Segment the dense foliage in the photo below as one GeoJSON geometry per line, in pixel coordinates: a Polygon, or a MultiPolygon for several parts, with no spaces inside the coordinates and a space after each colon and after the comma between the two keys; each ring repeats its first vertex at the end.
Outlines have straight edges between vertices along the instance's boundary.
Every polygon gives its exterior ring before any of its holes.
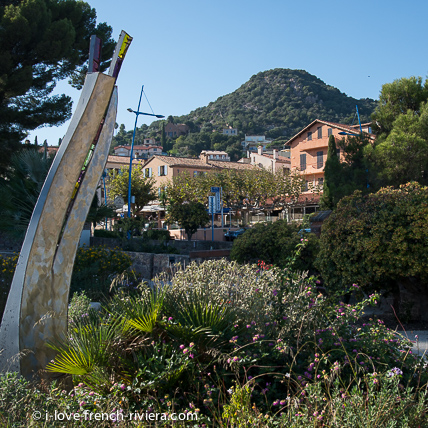
{"type": "Polygon", "coordinates": [[[428,219],[428,188],[413,182],[403,185],[399,189],[385,188],[374,194],[364,196],[358,191],[351,196],[342,199],[336,209],[324,223],[320,243],[319,257],[316,263],[328,287],[335,290],[346,290],[353,282],[368,292],[375,290],[397,290],[398,284],[416,279],[426,285],[428,280],[428,232],[426,227],[428,219]]]}
{"type": "MultiPolygon", "coordinates": [[[[185,270],[180,269],[171,277],[164,275],[151,287],[142,285],[137,292],[119,294],[111,301],[106,311],[84,313],[84,298],[79,306],[80,320],[73,321],[67,339],[54,345],[59,354],[46,368],[50,371],[72,374],[76,386],[69,394],[57,386],[28,393],[30,386],[10,375],[1,378],[0,414],[3,420],[17,423],[16,427],[25,426],[29,405],[40,403],[42,397],[47,397],[43,409],[53,414],[54,410],[94,413],[115,412],[125,415],[121,426],[133,426],[126,418],[131,413],[158,413],[161,420],[168,420],[172,414],[197,414],[197,422],[176,422],[174,426],[270,427],[357,426],[419,426],[427,416],[426,375],[418,359],[411,354],[408,341],[376,320],[359,320],[364,306],[375,301],[376,296],[355,306],[333,303],[318,293],[313,283],[289,269],[283,270],[271,267],[242,266],[224,261],[209,261],[200,265],[192,264],[185,270]],[[17,407],[11,395],[28,405],[17,407]]],[[[106,426],[112,422],[86,421],[85,426],[106,426]]],[[[144,420],[144,426],[155,426],[155,421],[144,420]]],[[[74,427],[82,423],[73,421],[74,427]]]]}
{"type": "Polygon", "coordinates": [[[377,135],[374,151],[370,151],[366,154],[374,162],[377,172],[378,186],[392,185],[396,186],[415,180],[424,185],[428,184],[428,105],[428,79],[424,84],[421,77],[400,78],[392,82],[383,85],[377,107],[373,115],[373,128],[377,135]]]}
{"type": "Polygon", "coordinates": [[[26,137],[26,132],[43,125],[53,126],[61,124],[71,117],[71,98],[64,95],[51,95],[57,82],[69,77],[75,86],[80,87],[88,58],[90,35],[95,34],[103,40],[103,62],[100,68],[105,69],[107,65],[106,61],[111,58],[115,44],[111,37],[112,29],[105,23],[96,24],[96,12],[87,2],[71,0],[29,0],[17,1],[7,0],[0,3],[0,38],[2,42],[0,49],[0,139],[2,154],[0,165],[0,171],[7,167],[10,156],[19,146],[19,141],[26,137]]]}
{"type": "Polygon", "coordinates": [[[290,224],[285,220],[278,220],[272,223],[258,223],[236,239],[234,241],[231,251],[230,258],[240,263],[256,263],[261,260],[266,263],[275,265],[281,267],[286,267],[294,256],[296,246],[301,243],[303,239],[307,239],[308,241],[303,250],[294,261],[293,268],[299,271],[309,271],[312,275],[314,272],[313,262],[316,256],[318,244],[318,238],[313,234],[301,232],[299,235],[300,225],[290,224]]]}

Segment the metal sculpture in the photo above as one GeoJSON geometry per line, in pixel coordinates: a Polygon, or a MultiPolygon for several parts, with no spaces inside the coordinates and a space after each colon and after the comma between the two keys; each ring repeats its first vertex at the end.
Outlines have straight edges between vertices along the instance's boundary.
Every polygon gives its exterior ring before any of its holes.
{"type": "Polygon", "coordinates": [[[66,332],[68,301],[71,276],[80,235],[98,184],[105,167],[113,134],[117,108],[117,89],[114,84],[132,38],[122,31],[107,75],[96,72],[100,45],[91,39],[90,71],[87,75],[81,95],[69,127],[47,177],[33,212],[19,257],[0,328],[0,371],[17,371],[29,379],[39,373],[56,354],[47,346],[47,342],[62,338],[66,332]]]}

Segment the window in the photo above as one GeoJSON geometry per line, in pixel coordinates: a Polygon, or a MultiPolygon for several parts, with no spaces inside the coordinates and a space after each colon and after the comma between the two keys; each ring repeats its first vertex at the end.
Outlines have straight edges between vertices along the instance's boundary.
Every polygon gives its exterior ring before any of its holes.
{"type": "Polygon", "coordinates": [[[300,170],[303,171],[306,169],[306,154],[300,154],[300,170]]]}
{"type": "Polygon", "coordinates": [[[312,140],[312,133],[310,130],[307,134],[307,140],[310,141],[312,140]]]}
{"type": "Polygon", "coordinates": [[[322,127],[318,127],[317,130],[317,138],[320,139],[322,138],[322,127]]]}
{"type": "Polygon", "coordinates": [[[370,127],[368,127],[368,133],[372,133],[372,128],[370,127]]]}
{"type": "Polygon", "coordinates": [[[152,175],[152,169],[150,168],[145,168],[144,171],[144,176],[147,177],[151,177],[152,175]]]}
{"type": "Polygon", "coordinates": [[[159,166],[158,169],[158,176],[166,176],[167,174],[167,166],[159,166]]]}
{"type": "Polygon", "coordinates": [[[340,158],[340,149],[336,149],[336,153],[338,158],[340,158]]]}
{"type": "Polygon", "coordinates": [[[318,178],[318,187],[321,189],[323,189],[323,183],[324,179],[322,178],[318,178]]]}
{"type": "Polygon", "coordinates": [[[318,151],[317,154],[317,167],[318,169],[323,167],[323,151],[318,151]]]}
{"type": "Polygon", "coordinates": [[[306,180],[302,187],[302,191],[306,192],[307,190],[308,192],[308,181],[306,180]]]}
{"type": "Polygon", "coordinates": [[[332,128],[328,128],[328,136],[331,136],[332,134],[332,130],[333,132],[332,128]]]}

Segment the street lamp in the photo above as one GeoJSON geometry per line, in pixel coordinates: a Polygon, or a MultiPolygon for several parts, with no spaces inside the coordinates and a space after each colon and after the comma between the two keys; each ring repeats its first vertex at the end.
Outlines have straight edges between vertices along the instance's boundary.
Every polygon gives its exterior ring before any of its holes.
{"type": "Polygon", "coordinates": [[[129,175],[128,188],[128,218],[132,217],[131,216],[131,177],[132,169],[133,151],[136,132],[138,116],[141,115],[153,116],[157,118],[164,118],[164,116],[155,114],[145,113],[139,111],[142,97],[144,88],[143,84],[140,96],[137,111],[133,110],[130,108],[126,109],[130,112],[136,115],[134,128],[131,146],[130,157],[129,175]]]}

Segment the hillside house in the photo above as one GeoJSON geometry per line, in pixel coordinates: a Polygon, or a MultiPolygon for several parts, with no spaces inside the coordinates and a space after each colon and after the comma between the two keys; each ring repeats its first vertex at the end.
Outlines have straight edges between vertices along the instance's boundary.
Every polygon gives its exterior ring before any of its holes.
{"type": "Polygon", "coordinates": [[[209,160],[213,160],[230,161],[230,158],[226,151],[203,150],[200,155],[205,154],[207,155],[209,160]]]}
{"type": "MultiPolygon", "coordinates": [[[[133,154],[135,158],[147,159],[151,156],[155,154],[161,154],[163,150],[162,146],[155,144],[153,145],[146,144],[142,145],[134,145],[133,154]]],[[[120,145],[113,148],[115,156],[123,156],[129,158],[131,149],[131,145],[120,145]]]]}
{"type": "Polygon", "coordinates": [[[234,128],[226,128],[222,130],[222,134],[225,135],[230,136],[234,136],[238,135],[238,129],[234,128]]]}
{"type": "MultiPolygon", "coordinates": [[[[324,170],[328,149],[328,142],[330,135],[334,136],[337,142],[347,137],[339,133],[359,135],[360,132],[359,125],[352,126],[324,121],[317,119],[311,123],[300,131],[285,144],[285,147],[289,147],[290,151],[291,170],[298,170],[305,178],[306,184],[304,194],[309,192],[310,185],[322,187],[324,180],[324,170]]],[[[365,135],[374,140],[370,123],[362,124],[362,130],[365,135]]],[[[338,154],[343,162],[343,154],[338,148],[338,154]]]]}
{"type": "Polygon", "coordinates": [[[165,126],[165,133],[167,137],[174,139],[182,135],[187,135],[189,132],[189,128],[187,125],[183,124],[179,124],[167,123],[165,126]]]}

